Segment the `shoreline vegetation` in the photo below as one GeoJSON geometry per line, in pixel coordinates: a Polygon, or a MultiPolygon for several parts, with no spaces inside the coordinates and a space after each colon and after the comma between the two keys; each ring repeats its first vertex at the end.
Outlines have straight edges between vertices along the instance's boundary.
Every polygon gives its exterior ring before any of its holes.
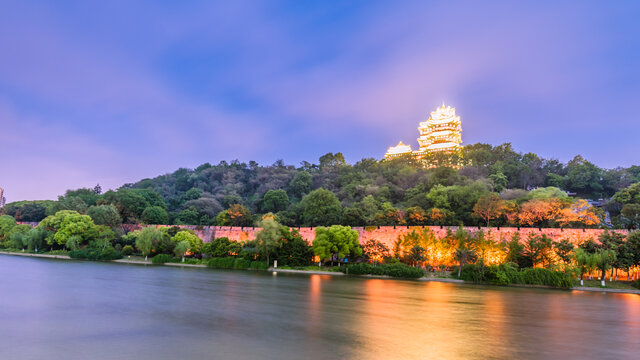
{"type": "MultiPolygon", "coordinates": [[[[578,291],[631,294],[635,294],[640,295],[640,289],[633,289],[628,285],[615,282],[609,283],[607,287],[598,287],[595,281],[590,281],[588,285],[592,284],[595,286],[582,286],[575,284],[569,287],[558,287],[542,285],[524,284],[510,284],[504,285],[492,283],[467,281],[448,277],[432,277],[424,276],[415,278],[397,277],[386,275],[362,274],[341,272],[339,269],[333,268],[329,271],[321,270],[322,267],[309,266],[304,269],[278,268],[273,267],[256,269],[246,268],[229,268],[213,267],[206,264],[192,264],[180,262],[171,262],[155,263],[150,260],[145,260],[142,258],[135,257],[132,259],[102,260],[102,262],[108,262],[124,264],[177,267],[211,269],[250,270],[267,271],[275,273],[297,274],[308,275],[347,276],[353,276],[363,278],[371,278],[378,279],[428,281],[449,283],[470,285],[493,286],[523,288],[533,288],[578,291]]],[[[0,255],[31,257],[62,260],[76,260],[67,255],[53,254],[26,253],[14,251],[0,251],[0,255]]]]}
{"type": "Polygon", "coordinates": [[[564,165],[556,160],[515,152],[509,143],[498,146],[479,144],[465,146],[458,154],[441,154],[421,162],[409,157],[386,160],[364,159],[355,164],[348,164],[341,153],[323,155],[317,164],[305,163],[296,168],[279,161],[270,166],[224,161],[217,165],[204,164],[194,169],[184,169],[102,193],[101,186],[69,190],[56,201],[26,201],[6,204],[0,216],[0,249],[66,255],[71,258],[106,261],[138,256],[153,263],[183,263],[189,265],[205,265],[212,268],[265,270],[277,263],[279,269],[335,271],[350,275],[387,276],[398,278],[453,278],[475,283],[572,288],[576,283],[590,287],[597,278],[602,288],[640,288],[640,178],[640,166],[603,170],[579,156],[564,165]],[[244,237],[230,238],[223,233],[199,231],[185,227],[223,226],[251,227],[244,237]],[[361,234],[353,227],[372,228],[380,226],[407,226],[406,231],[361,234]],[[519,231],[494,233],[479,228],[514,227],[519,231]],[[520,232],[520,227],[551,228],[559,231],[520,232]],[[581,237],[563,229],[582,229],[581,237]]]}

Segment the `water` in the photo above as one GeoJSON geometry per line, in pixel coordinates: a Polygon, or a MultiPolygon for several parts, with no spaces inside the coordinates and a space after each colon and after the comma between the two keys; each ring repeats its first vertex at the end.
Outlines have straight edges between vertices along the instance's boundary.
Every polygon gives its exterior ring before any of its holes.
{"type": "Polygon", "coordinates": [[[634,295],[473,286],[442,283],[261,273],[255,272],[160,267],[53,260],[0,256],[0,359],[380,359],[585,359],[637,359],[640,353],[640,296],[634,295]]]}

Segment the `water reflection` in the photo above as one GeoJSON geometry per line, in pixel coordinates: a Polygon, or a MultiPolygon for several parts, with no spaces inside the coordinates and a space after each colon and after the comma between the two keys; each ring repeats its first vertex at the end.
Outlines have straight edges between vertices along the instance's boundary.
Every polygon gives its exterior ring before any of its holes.
{"type": "Polygon", "coordinates": [[[640,351],[640,296],[493,287],[465,286],[444,283],[332,277],[324,275],[303,276],[252,272],[129,266],[83,262],[51,261],[0,256],[0,325],[0,359],[79,359],[148,358],[161,359],[192,358],[246,359],[434,359],[635,358],[640,351]]]}

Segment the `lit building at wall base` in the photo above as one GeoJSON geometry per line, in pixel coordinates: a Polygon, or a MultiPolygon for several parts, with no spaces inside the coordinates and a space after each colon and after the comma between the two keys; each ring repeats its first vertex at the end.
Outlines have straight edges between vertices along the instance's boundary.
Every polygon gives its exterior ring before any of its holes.
{"type": "Polygon", "coordinates": [[[455,153],[461,151],[461,125],[460,116],[456,115],[455,108],[450,107],[443,105],[432,112],[427,120],[419,123],[418,131],[420,136],[418,138],[419,149],[413,151],[410,145],[406,145],[401,141],[398,145],[389,147],[385,155],[386,159],[397,157],[410,156],[416,159],[424,159],[439,153],[455,153]]]}

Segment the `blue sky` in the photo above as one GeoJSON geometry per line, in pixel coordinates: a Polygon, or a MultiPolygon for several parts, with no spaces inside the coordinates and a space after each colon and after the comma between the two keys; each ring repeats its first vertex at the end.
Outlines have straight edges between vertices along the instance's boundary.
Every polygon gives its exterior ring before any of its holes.
{"type": "Polygon", "coordinates": [[[324,153],[342,151],[351,163],[365,157],[381,158],[387,147],[401,140],[416,147],[417,123],[443,101],[456,107],[463,120],[463,142],[512,143],[516,149],[566,161],[579,153],[602,167],[639,165],[640,141],[640,1],[530,1],[346,1],[342,2],[264,1],[103,2],[73,1],[0,1],[0,182],[9,201],[54,198],[69,188],[93,186],[99,182],[105,189],[206,162],[236,159],[270,164],[279,159],[291,164],[315,160],[324,153]]]}

